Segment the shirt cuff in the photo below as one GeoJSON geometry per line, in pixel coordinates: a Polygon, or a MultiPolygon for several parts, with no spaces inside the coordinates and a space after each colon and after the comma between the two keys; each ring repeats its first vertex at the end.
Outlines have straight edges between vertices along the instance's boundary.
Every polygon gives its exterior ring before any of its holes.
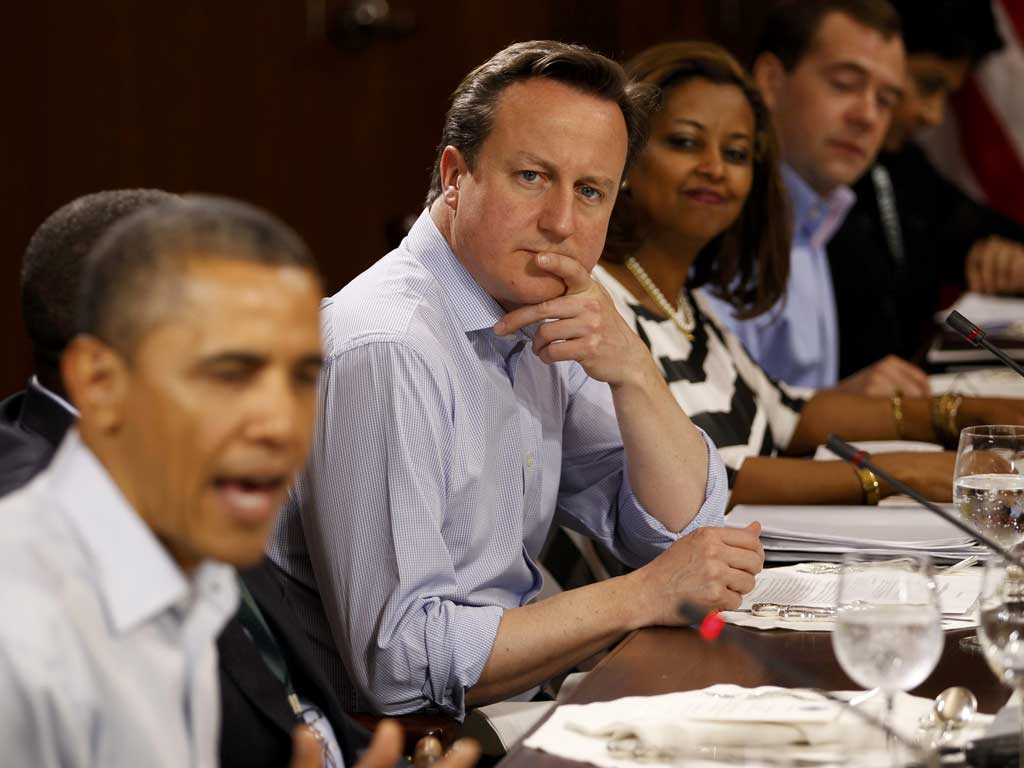
{"type": "Polygon", "coordinates": [[[725,466],[714,443],[702,429],[695,427],[702,436],[708,450],[708,469],[706,479],[704,502],[697,514],[685,528],[676,533],[667,529],[663,523],[648,512],[636,497],[629,482],[628,471],[624,471],[623,490],[623,510],[631,508],[637,513],[622,515],[621,524],[624,536],[632,544],[631,548],[639,554],[646,554],[649,559],[655,556],[679,539],[702,527],[724,526],[724,515],[728,500],[729,488],[725,466]]]}
{"type": "Polygon", "coordinates": [[[428,648],[434,650],[429,655],[434,662],[447,657],[450,665],[445,675],[440,664],[429,666],[422,694],[446,713],[461,720],[465,717],[465,691],[477,683],[492,652],[504,610],[501,606],[463,606],[447,602],[442,604],[441,610],[449,613],[446,630],[441,638],[443,648],[436,648],[437,639],[426,638],[428,648]]]}

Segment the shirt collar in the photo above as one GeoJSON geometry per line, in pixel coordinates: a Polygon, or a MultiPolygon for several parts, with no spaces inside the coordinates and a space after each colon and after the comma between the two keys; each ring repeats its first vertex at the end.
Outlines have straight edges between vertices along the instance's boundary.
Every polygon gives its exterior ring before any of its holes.
{"type": "Polygon", "coordinates": [[[196,595],[211,600],[229,617],[238,601],[232,567],[217,563],[203,563],[197,568],[191,584],[184,573],[132,507],[96,456],[83,444],[76,430],[71,429],[46,472],[51,490],[93,560],[100,592],[115,630],[123,633],[173,607],[187,608],[194,586],[196,595]]]}
{"type": "Polygon", "coordinates": [[[512,348],[522,340],[530,341],[536,330],[536,324],[503,337],[493,334],[493,327],[507,312],[478,284],[465,268],[435,224],[427,207],[421,214],[407,236],[407,245],[412,254],[430,271],[443,287],[461,327],[466,332],[489,332],[499,348],[512,348]]]}
{"type": "Polygon", "coordinates": [[[790,165],[782,164],[782,176],[791,201],[794,217],[794,240],[808,244],[822,250],[842,224],[856,200],[856,194],[847,186],[839,186],[826,197],[820,197],[790,165]]]}
{"type": "Polygon", "coordinates": [[[43,385],[39,381],[37,376],[33,375],[30,380],[29,386],[33,388],[42,394],[48,397],[59,405],[77,419],[80,416],[78,410],[68,401],[43,385]]]}

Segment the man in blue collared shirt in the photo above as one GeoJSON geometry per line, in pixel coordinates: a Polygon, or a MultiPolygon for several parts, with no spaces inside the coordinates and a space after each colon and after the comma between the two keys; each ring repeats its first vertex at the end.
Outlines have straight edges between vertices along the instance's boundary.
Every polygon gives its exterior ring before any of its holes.
{"type": "Polygon", "coordinates": [[[269,554],[289,576],[293,601],[340,688],[349,679],[359,690],[351,705],[399,715],[432,706],[459,717],[467,707],[527,692],[636,627],[682,622],[676,609],[682,600],[720,607],[737,605],[764,561],[757,529],[725,530],[721,526],[727,491],[723,466],[714,448],[679,409],[641,341],[621,320],[608,297],[591,279],[629,151],[643,145],[641,118],[620,66],[585,49],[549,41],[511,45],[469,75],[453,97],[426,208],[402,245],[322,305],[326,362],[320,389],[321,418],[309,467],[279,525],[269,554]],[[543,581],[535,562],[554,520],[601,541],[638,571],[533,604],[543,581]]]}
{"type": "Polygon", "coordinates": [[[898,15],[885,0],[789,0],[779,3],[768,18],[753,71],[775,120],[784,159],[783,175],[791,201],[794,219],[790,272],[786,294],[772,311],[748,320],[737,320],[729,304],[709,294],[721,320],[737,333],[755,359],[774,377],[794,385],[822,388],[836,386],[864,394],[867,379],[873,376],[911,377],[915,384],[923,374],[898,358],[886,358],[873,373],[861,372],[847,382],[838,382],[838,321],[826,247],[856,199],[849,186],[864,173],[880,149],[903,88],[905,60],[898,15]]]}

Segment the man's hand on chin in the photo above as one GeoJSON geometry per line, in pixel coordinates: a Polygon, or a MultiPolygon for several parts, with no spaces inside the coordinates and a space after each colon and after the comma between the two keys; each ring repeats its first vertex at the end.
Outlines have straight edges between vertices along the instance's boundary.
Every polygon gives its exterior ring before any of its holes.
{"type": "Polygon", "coordinates": [[[565,295],[536,304],[522,306],[511,311],[496,324],[495,333],[506,336],[534,323],[540,323],[533,340],[533,350],[546,363],[573,360],[578,361],[591,377],[614,386],[639,382],[653,367],[652,358],[640,339],[621,318],[607,292],[593,280],[584,267],[573,258],[558,254],[540,253],[534,258],[537,267],[561,279],[568,286],[565,295]]]}

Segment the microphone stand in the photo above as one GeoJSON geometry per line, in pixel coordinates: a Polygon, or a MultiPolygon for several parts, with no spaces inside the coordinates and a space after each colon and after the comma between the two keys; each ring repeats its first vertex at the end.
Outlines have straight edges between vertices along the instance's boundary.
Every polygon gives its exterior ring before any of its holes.
{"type": "Polygon", "coordinates": [[[987,340],[985,331],[970,321],[960,313],[954,310],[950,314],[945,321],[948,326],[959,334],[975,347],[982,347],[989,351],[1008,367],[1015,371],[1019,375],[1024,376],[1024,369],[1001,349],[987,340]]]}
{"type": "Polygon", "coordinates": [[[930,501],[917,491],[878,467],[868,456],[866,452],[858,450],[832,434],[826,442],[827,448],[844,460],[858,467],[865,467],[884,480],[898,491],[908,496],[921,505],[977,540],[1008,563],[1024,568],[1024,558],[999,544],[993,539],[964,520],[930,501]]]}

